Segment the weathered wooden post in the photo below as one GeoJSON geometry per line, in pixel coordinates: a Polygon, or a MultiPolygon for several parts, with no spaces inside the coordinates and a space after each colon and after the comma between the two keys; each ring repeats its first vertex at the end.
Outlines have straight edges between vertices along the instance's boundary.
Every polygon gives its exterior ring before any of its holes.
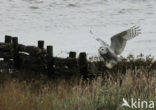
{"type": "Polygon", "coordinates": [[[69,57],[72,58],[76,58],[76,52],[72,52],[72,50],[69,54],[69,57]]]}
{"type": "Polygon", "coordinates": [[[12,37],[8,35],[5,35],[5,43],[12,43],[12,37]]]}
{"type": "Polygon", "coordinates": [[[47,56],[50,58],[54,57],[53,56],[53,46],[47,46],[47,56]]]}
{"type": "MultiPolygon", "coordinates": [[[[5,41],[3,42],[10,44],[12,43],[12,37],[8,35],[5,35],[5,41]]],[[[4,61],[6,61],[6,62],[10,60],[8,59],[10,58],[4,57],[4,61]]],[[[11,54],[11,53],[10,52],[10,54],[11,54]]]]}
{"type": "Polygon", "coordinates": [[[39,42],[38,40],[38,46],[40,49],[44,49],[44,41],[40,40],[39,42]]]}
{"type": "Polygon", "coordinates": [[[88,68],[87,57],[85,52],[81,52],[79,55],[79,57],[78,61],[80,74],[84,76],[82,77],[85,79],[87,79],[88,75],[88,68]]]}
{"type": "Polygon", "coordinates": [[[47,46],[47,74],[48,78],[51,78],[52,76],[53,73],[54,75],[54,70],[53,63],[54,65],[53,58],[53,46],[47,46]]]}
{"type": "Polygon", "coordinates": [[[78,65],[76,57],[76,52],[71,51],[70,53],[69,51],[69,58],[72,58],[68,60],[70,60],[68,64],[68,68],[72,70],[73,72],[73,74],[77,74],[78,72],[78,65]]]}
{"type": "Polygon", "coordinates": [[[18,47],[18,38],[17,37],[13,37],[12,39],[14,51],[14,57],[13,55],[14,64],[15,68],[18,68],[19,69],[21,65],[20,58],[19,60],[18,47]]]}

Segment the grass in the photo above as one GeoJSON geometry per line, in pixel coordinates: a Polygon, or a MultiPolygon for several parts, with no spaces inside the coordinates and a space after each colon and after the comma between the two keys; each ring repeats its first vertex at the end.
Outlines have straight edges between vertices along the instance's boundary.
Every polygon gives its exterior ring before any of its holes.
{"type": "MultiPolygon", "coordinates": [[[[23,80],[23,81],[15,78],[11,78],[5,77],[5,79],[0,85],[0,110],[131,110],[130,108],[125,107],[121,107],[123,98],[127,99],[130,103],[131,98],[149,101],[151,100],[154,101],[156,100],[156,72],[154,68],[151,64],[152,60],[146,57],[146,60],[140,59],[135,60],[130,57],[130,64],[126,64],[126,69],[125,74],[122,74],[120,70],[116,71],[116,76],[114,76],[115,71],[107,71],[108,74],[107,78],[100,76],[96,78],[91,81],[84,81],[80,78],[81,79],[75,78],[71,78],[70,80],[58,79],[50,81],[40,80],[33,80],[29,81],[23,80]],[[143,65],[135,62],[142,62],[147,66],[136,66],[138,65],[143,65]],[[122,85],[121,83],[122,80],[122,85]]],[[[148,109],[143,108],[139,110],[148,110],[148,109]]],[[[137,110],[137,108],[132,110],[137,110]]]]}
{"type": "Polygon", "coordinates": [[[126,75],[121,86],[119,86],[119,81],[109,81],[109,78],[106,82],[100,77],[96,79],[91,82],[83,82],[81,79],[80,82],[74,81],[68,81],[60,80],[48,82],[45,83],[40,81],[33,81],[28,83],[24,81],[22,82],[14,79],[10,79],[1,84],[0,89],[0,110],[130,110],[127,108],[121,108],[122,100],[122,98],[129,100],[132,98],[136,98],[135,99],[139,98],[142,100],[155,100],[156,98],[156,86],[156,77],[148,77],[148,80],[146,76],[146,75],[143,74],[139,77],[135,77],[133,76],[131,71],[127,71],[126,75]]]}

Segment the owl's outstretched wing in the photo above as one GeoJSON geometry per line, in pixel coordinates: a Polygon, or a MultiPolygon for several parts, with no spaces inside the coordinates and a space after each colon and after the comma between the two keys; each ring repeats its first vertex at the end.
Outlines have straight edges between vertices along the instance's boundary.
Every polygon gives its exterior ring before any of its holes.
{"type": "Polygon", "coordinates": [[[109,45],[101,39],[100,38],[96,38],[96,42],[97,41],[104,47],[109,47],[109,45]]]}
{"type": "Polygon", "coordinates": [[[133,27],[118,34],[114,35],[111,39],[111,47],[110,45],[111,48],[114,52],[115,53],[118,55],[122,53],[126,45],[127,40],[129,40],[139,35],[140,33],[141,35],[141,30],[139,26],[135,27],[137,26],[133,26],[133,27]]]}

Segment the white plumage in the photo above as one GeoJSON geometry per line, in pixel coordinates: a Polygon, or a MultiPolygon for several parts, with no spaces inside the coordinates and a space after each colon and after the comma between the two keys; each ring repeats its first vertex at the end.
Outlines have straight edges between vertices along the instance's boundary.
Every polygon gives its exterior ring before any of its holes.
{"type": "Polygon", "coordinates": [[[105,60],[105,64],[107,68],[111,69],[114,65],[116,65],[118,61],[119,61],[118,56],[119,55],[123,52],[126,45],[126,42],[131,39],[139,35],[140,33],[141,35],[141,30],[139,26],[138,27],[134,26],[133,27],[129,29],[117,34],[112,37],[111,38],[111,44],[110,46],[105,42],[101,39],[100,38],[96,38],[97,41],[102,45],[98,50],[99,53],[101,57],[105,60]]]}

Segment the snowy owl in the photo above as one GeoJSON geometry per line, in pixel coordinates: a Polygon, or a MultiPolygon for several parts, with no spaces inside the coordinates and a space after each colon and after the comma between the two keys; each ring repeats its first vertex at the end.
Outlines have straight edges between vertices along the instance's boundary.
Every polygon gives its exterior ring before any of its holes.
{"type": "Polygon", "coordinates": [[[99,38],[96,38],[97,41],[100,42],[101,46],[102,45],[98,50],[98,51],[100,55],[104,60],[105,62],[105,66],[110,69],[115,65],[117,64],[119,60],[118,55],[120,55],[123,51],[126,45],[126,42],[131,39],[139,35],[140,33],[141,35],[141,30],[139,26],[135,27],[137,26],[135,26],[131,27],[131,28],[120,33],[115,35],[112,37],[111,38],[111,44],[110,46],[105,42],[99,38]]]}

